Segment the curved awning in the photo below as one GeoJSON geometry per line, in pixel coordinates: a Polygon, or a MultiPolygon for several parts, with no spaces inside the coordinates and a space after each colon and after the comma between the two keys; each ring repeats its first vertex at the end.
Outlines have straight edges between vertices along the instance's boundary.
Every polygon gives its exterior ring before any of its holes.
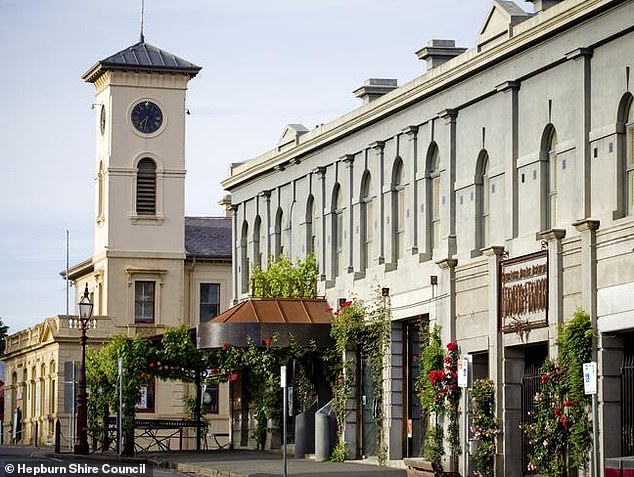
{"type": "Polygon", "coordinates": [[[312,338],[319,347],[331,346],[330,329],[333,318],[332,311],[326,299],[263,298],[249,298],[210,320],[199,325],[198,330],[198,349],[222,348],[226,344],[243,347],[248,345],[250,339],[256,344],[264,344],[267,339],[277,335],[277,345],[282,346],[288,345],[291,336],[300,344],[308,343],[312,338]]]}

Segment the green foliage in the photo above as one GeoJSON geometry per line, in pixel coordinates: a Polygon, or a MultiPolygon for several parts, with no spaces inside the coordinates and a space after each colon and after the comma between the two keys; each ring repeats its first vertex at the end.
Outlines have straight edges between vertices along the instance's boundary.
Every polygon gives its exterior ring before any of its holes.
{"type": "Polygon", "coordinates": [[[332,452],[329,460],[332,462],[344,462],[348,455],[347,447],[345,441],[339,440],[336,445],[332,452]]]}
{"type": "Polygon", "coordinates": [[[448,416],[447,433],[446,439],[454,461],[461,452],[458,421],[459,415],[459,403],[461,391],[457,384],[457,362],[459,358],[459,350],[456,343],[448,343],[445,350],[442,346],[440,338],[440,330],[436,325],[429,331],[429,323],[422,323],[421,328],[421,344],[424,348],[422,356],[421,370],[415,385],[421,404],[423,418],[429,428],[429,420],[433,413],[434,421],[426,434],[423,452],[423,456],[439,468],[445,452],[444,447],[445,436],[442,421],[443,417],[448,416]]]}
{"type": "Polygon", "coordinates": [[[589,316],[579,309],[573,317],[560,331],[558,343],[560,354],[559,361],[547,360],[541,370],[541,389],[534,397],[534,410],[533,423],[524,426],[523,430],[528,437],[531,447],[529,454],[529,470],[538,472],[545,477],[559,477],[568,471],[569,462],[579,468],[586,468],[591,444],[591,423],[589,418],[590,396],[584,395],[582,364],[591,360],[593,334],[589,316]]]}
{"type": "Polygon", "coordinates": [[[270,256],[266,271],[259,267],[254,268],[251,278],[253,286],[252,292],[254,297],[267,298],[315,298],[318,269],[315,256],[311,253],[303,261],[298,259],[294,264],[282,254],[275,260],[270,256]]]}
{"type": "Polygon", "coordinates": [[[0,318],[0,357],[4,356],[6,347],[6,339],[8,335],[8,333],[9,327],[3,323],[1,316],[0,318]]]}
{"type": "MultiPolygon", "coordinates": [[[[379,399],[383,402],[383,372],[390,335],[390,315],[389,298],[378,293],[371,306],[367,306],[359,300],[346,301],[335,314],[335,319],[331,328],[331,335],[335,341],[338,358],[334,361],[335,377],[333,387],[333,412],[335,416],[339,433],[339,443],[332,458],[345,458],[346,450],[343,433],[347,409],[347,403],[351,397],[354,383],[355,370],[351,361],[345,358],[346,351],[353,350],[359,350],[363,355],[369,368],[370,380],[371,385],[378,395],[379,399]]],[[[377,424],[377,458],[381,464],[385,463],[387,456],[383,406],[381,404],[375,417],[377,424]]]]}
{"type": "Polygon", "coordinates": [[[470,392],[472,406],[471,417],[471,422],[473,437],[476,442],[476,449],[472,458],[475,477],[493,477],[496,451],[496,439],[500,432],[498,428],[495,416],[495,390],[493,382],[487,379],[480,379],[474,381],[472,390],[470,392]]]}

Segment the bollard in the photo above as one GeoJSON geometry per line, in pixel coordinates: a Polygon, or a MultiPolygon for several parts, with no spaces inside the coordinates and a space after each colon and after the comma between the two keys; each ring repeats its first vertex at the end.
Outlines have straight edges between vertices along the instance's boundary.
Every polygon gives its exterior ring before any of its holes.
{"type": "Polygon", "coordinates": [[[37,422],[35,422],[34,437],[34,446],[37,447],[38,447],[38,435],[39,423],[37,422]]]}
{"type": "Polygon", "coordinates": [[[55,423],[55,453],[60,453],[61,449],[61,424],[59,418],[58,418],[55,423]]]}

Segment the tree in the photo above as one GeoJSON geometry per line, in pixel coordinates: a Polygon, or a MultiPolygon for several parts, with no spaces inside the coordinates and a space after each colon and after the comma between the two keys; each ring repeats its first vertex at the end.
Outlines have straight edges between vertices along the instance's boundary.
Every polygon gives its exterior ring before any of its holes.
{"type": "Polygon", "coordinates": [[[8,331],[9,327],[3,323],[1,316],[0,318],[0,357],[4,356],[6,347],[6,339],[8,335],[8,331]]]}

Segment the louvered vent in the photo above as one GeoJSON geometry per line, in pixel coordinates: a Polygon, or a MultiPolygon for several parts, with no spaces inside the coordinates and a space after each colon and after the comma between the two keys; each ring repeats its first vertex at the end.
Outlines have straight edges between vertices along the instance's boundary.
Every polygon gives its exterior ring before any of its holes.
{"type": "Polygon", "coordinates": [[[138,215],[156,215],[156,166],[153,160],[148,158],[144,158],[138,163],[137,178],[136,201],[136,210],[138,215]]]}

